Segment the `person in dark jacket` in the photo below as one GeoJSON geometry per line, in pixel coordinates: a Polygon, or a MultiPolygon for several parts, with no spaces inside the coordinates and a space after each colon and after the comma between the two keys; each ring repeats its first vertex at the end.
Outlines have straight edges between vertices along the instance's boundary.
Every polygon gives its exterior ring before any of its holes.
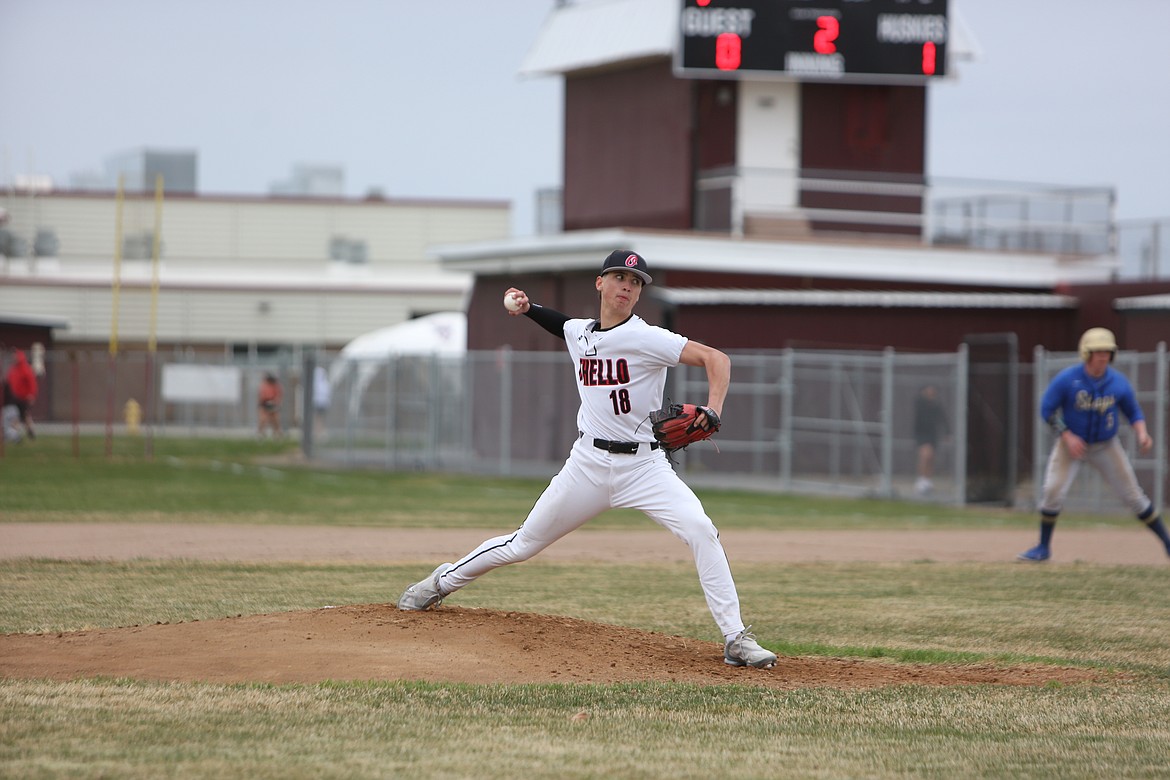
{"type": "Polygon", "coordinates": [[[933,490],[933,475],[937,448],[941,439],[949,433],[949,426],[946,415],[938,398],[937,388],[933,385],[926,385],[921,390],[915,402],[914,413],[914,434],[917,451],[917,478],[914,491],[920,495],[929,495],[933,490]]]}

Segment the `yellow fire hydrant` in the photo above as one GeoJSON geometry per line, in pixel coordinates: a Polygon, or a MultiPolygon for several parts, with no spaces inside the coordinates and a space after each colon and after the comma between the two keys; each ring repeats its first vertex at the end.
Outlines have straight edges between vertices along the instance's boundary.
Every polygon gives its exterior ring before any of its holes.
{"type": "Polygon", "coordinates": [[[131,398],[126,403],[124,407],[124,412],[125,422],[127,430],[130,435],[138,435],[141,421],[142,411],[139,403],[135,399],[131,398]]]}

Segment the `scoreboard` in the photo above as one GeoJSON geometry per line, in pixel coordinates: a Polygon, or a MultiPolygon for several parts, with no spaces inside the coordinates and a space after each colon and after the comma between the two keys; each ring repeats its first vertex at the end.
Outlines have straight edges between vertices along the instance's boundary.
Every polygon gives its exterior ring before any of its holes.
{"type": "Polygon", "coordinates": [[[868,82],[873,83],[923,83],[946,75],[948,32],[947,0],[682,0],[674,69],[680,76],[726,78],[769,75],[801,80],[868,82]]]}

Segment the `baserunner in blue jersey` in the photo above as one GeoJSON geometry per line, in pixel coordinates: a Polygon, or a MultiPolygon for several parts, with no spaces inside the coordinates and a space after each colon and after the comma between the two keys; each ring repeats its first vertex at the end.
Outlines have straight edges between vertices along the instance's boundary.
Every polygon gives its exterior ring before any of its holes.
{"type": "Polygon", "coordinates": [[[1018,555],[1019,560],[1037,562],[1048,560],[1054,527],[1071,485],[1084,462],[1097,469],[1125,505],[1156,534],[1170,556],[1170,538],[1160,515],[1140,486],[1127,456],[1118,439],[1119,413],[1127,419],[1134,432],[1139,449],[1146,453],[1153,447],[1145,419],[1130,382],[1110,365],[1118,349],[1113,333],[1105,328],[1088,329],[1081,338],[1079,348],[1082,363],[1062,370],[1052,379],[1041,400],[1040,415],[1058,435],[1048,462],[1040,510],[1040,544],[1018,555]]]}

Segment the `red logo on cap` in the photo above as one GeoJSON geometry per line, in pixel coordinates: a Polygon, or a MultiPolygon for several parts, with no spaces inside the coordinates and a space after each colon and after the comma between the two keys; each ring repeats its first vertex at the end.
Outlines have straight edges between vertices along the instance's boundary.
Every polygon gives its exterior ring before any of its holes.
{"type": "Polygon", "coordinates": [[[632,268],[636,268],[638,264],[638,257],[636,254],[632,254],[627,257],[625,261],[625,265],[632,268]]]}

